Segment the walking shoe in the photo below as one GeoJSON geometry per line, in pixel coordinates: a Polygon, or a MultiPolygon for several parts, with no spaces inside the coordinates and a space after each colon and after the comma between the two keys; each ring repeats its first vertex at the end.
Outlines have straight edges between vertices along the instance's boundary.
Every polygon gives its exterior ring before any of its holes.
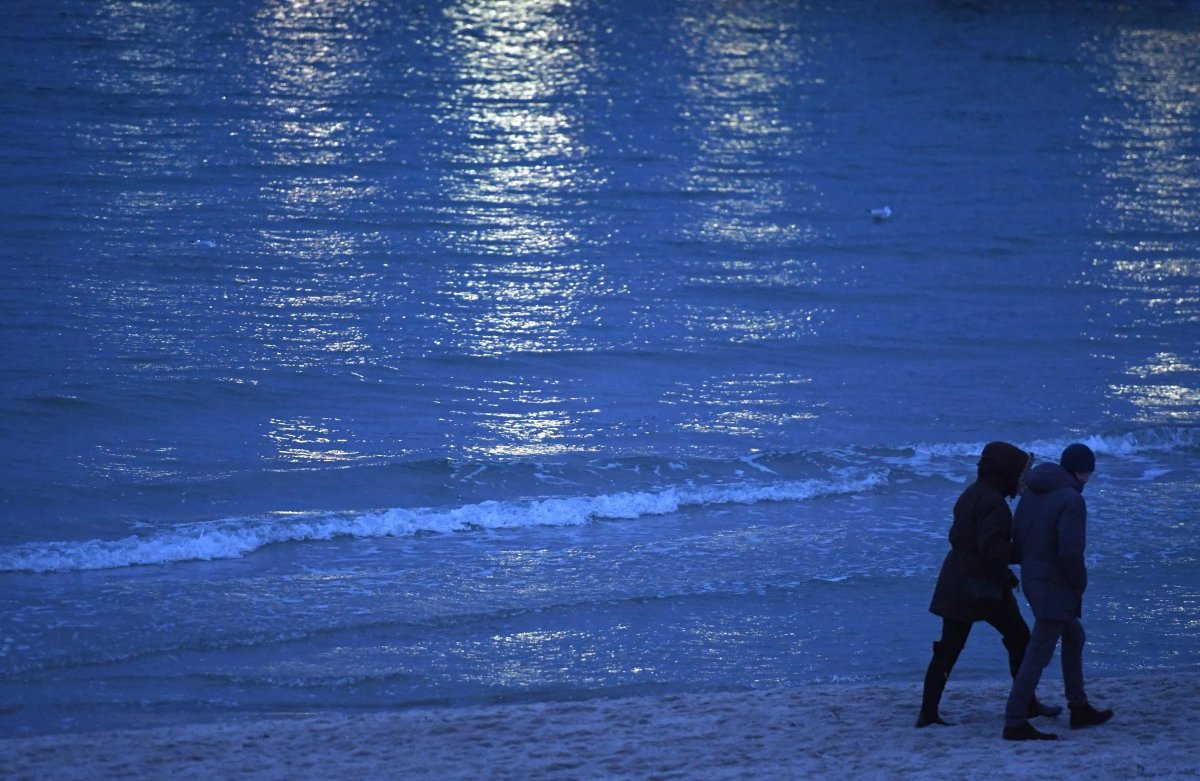
{"type": "Polygon", "coordinates": [[[1113,717],[1114,713],[1111,709],[1097,710],[1087,702],[1080,705],[1070,704],[1070,728],[1077,729],[1100,725],[1108,721],[1113,717]]]}
{"type": "Polygon", "coordinates": [[[1008,741],[1047,740],[1058,740],[1057,734],[1041,732],[1026,721],[1017,726],[1006,726],[1003,731],[1003,739],[1008,741]]]}
{"type": "Polygon", "coordinates": [[[1062,713],[1062,706],[1056,705],[1049,705],[1042,703],[1035,697],[1031,704],[1029,712],[1031,718],[1036,717],[1055,717],[1062,713]]]}

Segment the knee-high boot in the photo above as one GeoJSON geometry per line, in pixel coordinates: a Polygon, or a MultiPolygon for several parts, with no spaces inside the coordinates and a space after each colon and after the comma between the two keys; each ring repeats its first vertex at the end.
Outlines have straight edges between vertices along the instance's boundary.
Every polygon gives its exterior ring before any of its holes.
{"type": "Polygon", "coordinates": [[[935,641],[933,645],[933,654],[925,675],[921,710],[916,724],[918,728],[933,724],[947,724],[939,715],[940,700],[957,656],[944,643],[935,641]]]}

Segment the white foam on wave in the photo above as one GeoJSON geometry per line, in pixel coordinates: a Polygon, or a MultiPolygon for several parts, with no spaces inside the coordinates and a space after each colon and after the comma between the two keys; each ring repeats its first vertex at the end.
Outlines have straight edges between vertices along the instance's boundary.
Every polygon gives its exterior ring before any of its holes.
{"type": "MultiPolygon", "coordinates": [[[[1120,434],[1099,434],[1024,442],[1014,441],[1017,446],[1034,453],[1041,460],[1056,460],[1063,449],[1072,442],[1083,442],[1098,454],[1119,457],[1155,452],[1170,452],[1200,448],[1200,428],[1182,427],[1149,429],[1120,434]]],[[[977,457],[986,443],[979,442],[939,443],[920,443],[911,446],[911,463],[923,463],[938,458],[970,458],[977,457]]]]}
{"type": "Polygon", "coordinates": [[[1181,427],[1149,429],[1119,434],[1095,434],[1063,439],[1041,440],[1029,443],[1025,447],[1037,455],[1039,461],[1056,461],[1064,448],[1074,442],[1081,442],[1090,448],[1098,455],[1119,458],[1158,453],[1170,453],[1200,448],[1200,428],[1181,427]]]}
{"type": "Polygon", "coordinates": [[[273,543],[328,540],[340,537],[367,538],[409,536],[419,533],[451,533],[477,529],[507,529],[540,526],[576,526],[599,520],[631,520],[646,516],[664,515],[689,506],[754,503],[772,501],[795,501],[836,494],[861,493],[884,483],[887,474],[879,471],[862,476],[831,480],[806,480],[775,483],[672,487],[658,492],[629,492],[583,497],[555,497],[525,502],[489,501],[447,509],[423,508],[397,508],[351,515],[334,514],[266,519],[232,519],[185,526],[168,532],[143,537],[75,542],[32,543],[0,551],[0,572],[42,572],[92,570],[193,561],[206,561],[241,557],[273,543]]]}

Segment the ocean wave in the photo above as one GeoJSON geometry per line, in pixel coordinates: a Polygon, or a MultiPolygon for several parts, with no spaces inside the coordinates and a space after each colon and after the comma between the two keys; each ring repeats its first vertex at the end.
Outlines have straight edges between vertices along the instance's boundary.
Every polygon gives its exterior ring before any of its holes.
{"type": "Polygon", "coordinates": [[[704,486],[676,486],[657,491],[622,492],[592,496],[553,497],[527,501],[488,501],[446,509],[402,507],[364,513],[285,516],[268,519],[233,519],[188,525],[166,532],[114,540],[32,543],[0,551],[0,572],[46,572],[91,570],[239,558],[273,543],[319,541],[343,537],[370,538],[546,526],[577,526],[600,520],[630,520],[674,512],[684,507],[695,506],[805,500],[822,496],[870,491],[886,482],[887,472],[873,472],[855,477],[790,481],[766,484],[739,483],[704,486]]]}
{"type": "MultiPolygon", "coordinates": [[[[1173,452],[1200,449],[1200,427],[1160,427],[1120,433],[1083,434],[1058,438],[1039,439],[1025,442],[1013,440],[1013,444],[1033,453],[1041,460],[1055,459],[1067,445],[1076,442],[1083,442],[1099,455],[1126,456],[1158,452],[1173,452]]],[[[935,443],[919,443],[900,449],[916,461],[943,458],[976,457],[987,442],[975,442],[935,443]]]]}
{"type": "MultiPolygon", "coordinates": [[[[1158,452],[1174,452],[1200,449],[1200,428],[1192,427],[1177,427],[1175,428],[1151,428],[1123,434],[1085,436],[1075,441],[1082,441],[1099,454],[1119,456],[1158,452]]],[[[1061,446],[1065,447],[1068,442],[1063,442],[1061,446]]]]}

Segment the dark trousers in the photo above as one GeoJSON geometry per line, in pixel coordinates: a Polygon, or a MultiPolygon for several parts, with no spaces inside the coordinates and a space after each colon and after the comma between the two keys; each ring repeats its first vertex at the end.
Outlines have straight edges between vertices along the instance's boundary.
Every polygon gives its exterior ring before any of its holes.
{"type": "MultiPolygon", "coordinates": [[[[933,644],[933,654],[925,676],[922,706],[922,713],[936,715],[947,680],[967,641],[975,623],[943,618],[941,639],[933,644]]],[[[1007,600],[982,619],[997,630],[1007,651],[1011,676],[1015,678],[1021,666],[1030,638],[1030,631],[1014,601],[1007,600]]]]}
{"type": "Polygon", "coordinates": [[[1028,658],[1014,678],[1014,682],[1006,708],[1006,726],[1018,726],[1026,720],[1027,715],[1023,706],[1032,698],[1044,668],[1049,664],[1060,638],[1062,642],[1061,662],[1067,699],[1071,706],[1085,705],[1088,701],[1084,686],[1082,655],[1087,636],[1080,621],[1074,617],[1064,620],[1036,619],[1029,648],[1028,658]]]}

